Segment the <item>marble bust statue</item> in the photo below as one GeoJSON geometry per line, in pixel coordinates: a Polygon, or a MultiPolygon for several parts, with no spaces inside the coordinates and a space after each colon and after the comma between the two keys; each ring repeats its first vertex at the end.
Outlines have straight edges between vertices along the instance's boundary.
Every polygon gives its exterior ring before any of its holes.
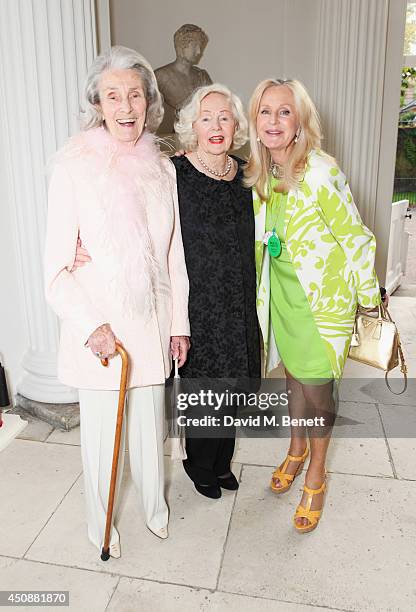
{"type": "Polygon", "coordinates": [[[207,71],[197,67],[208,42],[208,38],[205,32],[198,26],[191,24],[184,24],[174,33],[174,43],[176,55],[176,59],[172,62],[155,70],[156,79],[164,100],[164,106],[165,112],[163,121],[158,131],[161,134],[172,134],[174,130],[174,123],[177,110],[196,88],[213,83],[207,71]]]}

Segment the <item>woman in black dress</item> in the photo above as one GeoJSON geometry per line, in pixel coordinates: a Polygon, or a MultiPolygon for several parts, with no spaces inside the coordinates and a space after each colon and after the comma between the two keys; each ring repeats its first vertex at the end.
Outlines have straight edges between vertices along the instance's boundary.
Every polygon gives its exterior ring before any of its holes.
{"type": "MultiPolygon", "coordinates": [[[[247,388],[247,381],[260,379],[260,359],[259,336],[256,311],[256,286],[254,252],[254,223],[251,191],[242,186],[242,160],[229,156],[228,151],[242,145],[246,139],[247,124],[240,100],[222,85],[214,84],[196,90],[188,104],[181,110],[175,128],[186,155],[171,158],[176,168],[182,236],[190,286],[189,303],[189,316],[191,328],[191,346],[186,364],[180,370],[187,391],[198,391],[203,387],[219,392],[247,388]]],[[[235,445],[235,431],[227,427],[222,430],[227,437],[194,437],[195,430],[187,430],[185,469],[199,493],[212,498],[221,497],[221,487],[233,490],[239,487],[230,467],[235,445]]],[[[223,409],[216,414],[224,415],[223,409]]]]}

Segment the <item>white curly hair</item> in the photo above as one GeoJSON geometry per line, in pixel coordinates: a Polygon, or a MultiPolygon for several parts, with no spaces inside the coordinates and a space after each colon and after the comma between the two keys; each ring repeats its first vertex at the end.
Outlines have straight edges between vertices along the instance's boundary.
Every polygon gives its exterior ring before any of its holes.
{"type": "Polygon", "coordinates": [[[186,102],[179,112],[178,119],[175,123],[174,127],[179,139],[181,148],[182,147],[187,151],[194,151],[197,147],[197,137],[192,124],[198,119],[202,100],[210,94],[213,93],[224,95],[231,104],[234,118],[236,122],[236,127],[231,148],[236,149],[244,145],[248,137],[248,123],[246,118],[241,100],[224,85],[217,83],[201,87],[194,91],[190,99],[186,102]]]}

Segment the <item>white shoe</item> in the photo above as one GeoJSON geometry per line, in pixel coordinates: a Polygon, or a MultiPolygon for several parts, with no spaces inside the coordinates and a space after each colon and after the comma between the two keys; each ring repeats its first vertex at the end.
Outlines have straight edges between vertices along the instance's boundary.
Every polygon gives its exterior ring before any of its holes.
{"type": "Polygon", "coordinates": [[[168,537],[168,530],[167,526],[165,527],[163,527],[157,530],[153,530],[148,524],[147,527],[155,536],[156,536],[161,539],[167,539],[168,537]]]}
{"type": "Polygon", "coordinates": [[[121,557],[121,552],[120,543],[118,542],[114,542],[116,543],[110,544],[109,552],[110,556],[117,559],[121,557]]]}

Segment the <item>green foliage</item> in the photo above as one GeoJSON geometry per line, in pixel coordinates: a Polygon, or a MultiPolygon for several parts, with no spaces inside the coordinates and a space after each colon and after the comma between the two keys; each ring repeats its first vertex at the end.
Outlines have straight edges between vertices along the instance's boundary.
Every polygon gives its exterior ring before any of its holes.
{"type": "Polygon", "coordinates": [[[410,162],[413,167],[416,167],[416,139],[411,136],[407,136],[404,142],[404,148],[406,159],[410,162]]]}
{"type": "Polygon", "coordinates": [[[401,114],[400,116],[399,125],[409,125],[413,126],[413,124],[414,124],[416,128],[416,110],[414,111],[409,111],[401,114]]]}
{"type": "Polygon", "coordinates": [[[404,42],[404,55],[414,55],[413,50],[414,46],[416,43],[416,2],[409,2],[407,7],[406,16],[406,22],[404,42]]]}
{"type": "Polygon", "coordinates": [[[404,97],[406,92],[409,87],[416,87],[416,68],[412,67],[405,67],[402,69],[401,90],[401,105],[404,106],[404,97]]]}
{"type": "Polygon", "coordinates": [[[392,202],[400,201],[405,199],[409,200],[409,205],[416,205],[416,192],[407,192],[395,191],[393,194],[392,202]]]}
{"type": "Polygon", "coordinates": [[[396,159],[395,176],[397,178],[416,178],[416,127],[409,128],[399,127],[398,134],[396,159]]]}

